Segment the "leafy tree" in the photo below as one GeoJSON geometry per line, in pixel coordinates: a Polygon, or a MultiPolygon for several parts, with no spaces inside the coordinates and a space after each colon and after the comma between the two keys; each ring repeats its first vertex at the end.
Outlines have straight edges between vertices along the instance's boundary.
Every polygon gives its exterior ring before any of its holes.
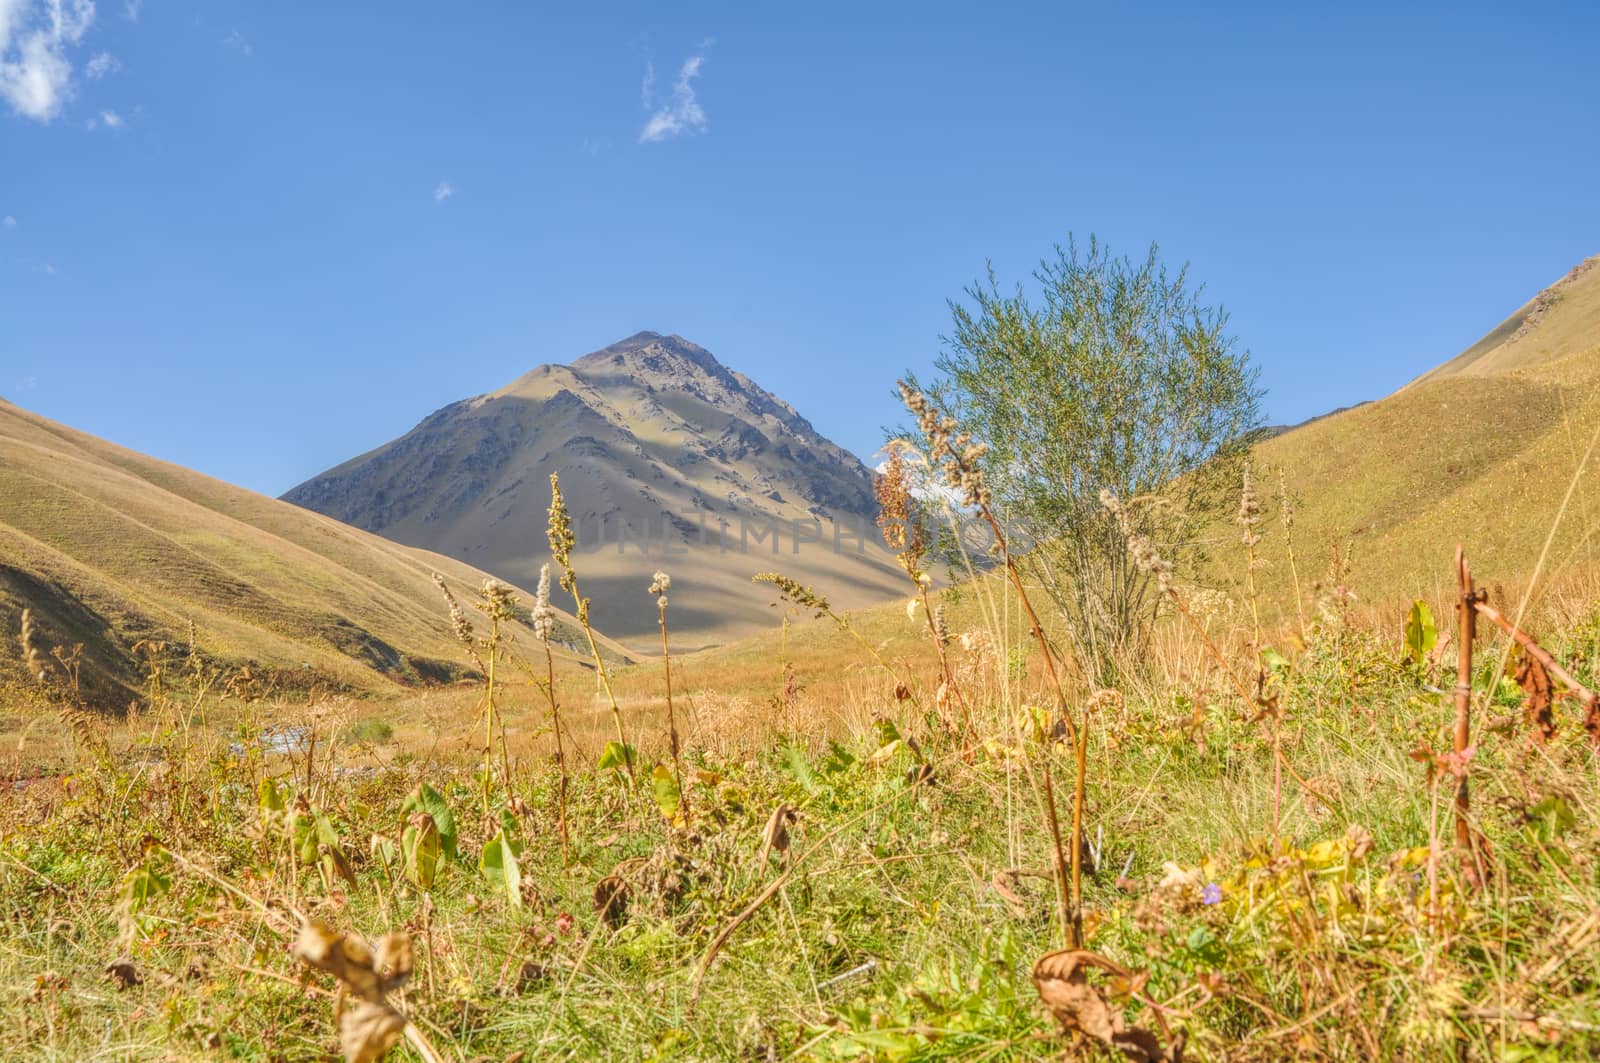
{"type": "Polygon", "coordinates": [[[1171,562],[1190,567],[1201,557],[1197,532],[1234,503],[1246,441],[1260,421],[1256,370],[1227,331],[1224,310],[1206,304],[1184,268],[1170,275],[1153,244],[1142,262],[1116,256],[1091,236],[1086,252],[1070,239],[1034,272],[1038,293],[1000,291],[992,266],[985,281],[966,289],[967,303],[950,301],[954,327],[936,361],[939,380],[925,390],[987,449],[983,467],[998,509],[1028,549],[1025,564],[1057,605],[1078,658],[1104,681],[1135,649],[1160,603],[1151,576],[1129,561],[1125,536],[1099,500],[1106,489],[1124,502],[1135,527],[1171,562]]]}

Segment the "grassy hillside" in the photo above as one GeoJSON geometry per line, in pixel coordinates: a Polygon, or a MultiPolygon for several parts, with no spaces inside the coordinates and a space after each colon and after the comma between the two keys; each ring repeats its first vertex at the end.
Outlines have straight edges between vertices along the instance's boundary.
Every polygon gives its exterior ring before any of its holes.
{"type": "MultiPolygon", "coordinates": [[[[1257,450],[1259,463],[1272,471],[1262,479],[1276,488],[1275,474],[1281,471],[1297,504],[1295,537],[1305,576],[1322,571],[1333,543],[1353,548],[1357,592],[1372,600],[1428,593],[1450,570],[1449,558],[1457,540],[1464,543],[1480,570],[1511,580],[1531,576],[1600,420],[1600,269],[1591,258],[1462,355],[1383,400],[1324,418],[1264,442],[1257,450]]],[[[1596,524],[1600,514],[1600,454],[1579,475],[1549,550],[1544,573],[1597,555],[1596,524]]],[[[1270,562],[1281,567],[1286,558],[1281,530],[1263,544],[1270,562]]]]}
{"type": "Polygon", "coordinates": [[[464,599],[487,577],[466,564],[385,540],[291,505],[245,491],[71,430],[0,400],[0,670],[17,671],[19,613],[31,607],[44,645],[84,643],[85,680],[101,702],[121,706],[121,686],[139,677],[130,647],[141,638],[186,642],[189,623],[194,623],[202,653],[223,663],[255,662],[295,685],[318,681],[373,690],[452,676],[460,657],[431,574],[438,570],[464,599]]]}

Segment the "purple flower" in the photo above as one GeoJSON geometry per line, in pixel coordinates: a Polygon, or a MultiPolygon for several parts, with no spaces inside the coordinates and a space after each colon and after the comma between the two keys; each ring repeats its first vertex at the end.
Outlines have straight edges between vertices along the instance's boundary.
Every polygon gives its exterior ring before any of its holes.
{"type": "Polygon", "coordinates": [[[1213,906],[1221,903],[1223,896],[1222,887],[1218,884],[1214,883],[1210,883],[1203,888],[1201,896],[1202,903],[1208,906],[1213,906]]]}

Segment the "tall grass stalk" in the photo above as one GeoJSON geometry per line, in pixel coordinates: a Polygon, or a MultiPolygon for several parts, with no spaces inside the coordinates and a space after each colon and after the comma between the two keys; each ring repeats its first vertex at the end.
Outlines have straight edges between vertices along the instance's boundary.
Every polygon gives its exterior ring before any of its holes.
{"type": "MultiPolygon", "coordinates": [[[[955,419],[944,416],[927,397],[902,381],[898,384],[903,403],[916,418],[932,458],[944,473],[950,486],[961,492],[964,504],[977,509],[991,529],[995,548],[1016,592],[1042,656],[1046,673],[1072,746],[1075,768],[1070,850],[1070,871],[1063,875],[1065,862],[1057,817],[1049,756],[1042,759],[1042,802],[1051,837],[1060,905],[1063,935],[1070,948],[1082,947],[1082,871],[1087,763],[1087,727],[1072,716],[1051,647],[1030,600],[1001,525],[992,508],[990,494],[979,465],[985,448],[964,434],[957,435],[955,419]]],[[[1023,764],[1031,771],[1029,760],[1023,757],[1023,764]]]]}
{"type": "Polygon", "coordinates": [[[600,684],[607,698],[615,726],[619,748],[630,782],[635,778],[634,757],[626,740],[620,709],[611,684],[609,675],[590,621],[590,601],[581,595],[576,572],[571,563],[571,552],[576,543],[570,516],[560,489],[558,473],[551,472],[550,479],[552,499],[548,514],[547,534],[553,557],[562,568],[561,586],[574,600],[577,618],[585,634],[600,684]]]}
{"type": "Polygon", "coordinates": [[[570,858],[569,847],[568,804],[569,780],[555,682],[553,658],[550,646],[555,624],[554,612],[550,604],[550,570],[547,562],[541,568],[531,619],[533,631],[543,648],[546,664],[546,672],[543,685],[548,697],[558,774],[558,830],[562,851],[563,866],[568,865],[570,858]]]}
{"type": "Polygon", "coordinates": [[[678,787],[680,807],[684,813],[688,812],[689,792],[684,782],[679,734],[676,726],[672,687],[671,668],[667,621],[668,594],[671,584],[671,577],[665,571],[656,571],[648,591],[656,598],[662,647],[662,656],[668,717],[670,750],[673,759],[675,779],[678,787]]]}

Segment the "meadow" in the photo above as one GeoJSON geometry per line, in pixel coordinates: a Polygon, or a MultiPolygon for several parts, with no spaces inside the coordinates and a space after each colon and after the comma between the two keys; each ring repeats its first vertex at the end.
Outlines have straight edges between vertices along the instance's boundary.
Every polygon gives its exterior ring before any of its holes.
{"type": "MultiPolygon", "coordinates": [[[[771,636],[627,666],[548,653],[549,585],[531,603],[492,583],[468,604],[443,595],[469,680],[386,699],[347,693],[290,697],[176,644],[147,649],[144,694],[127,718],[110,724],[73,698],[73,653],[19,632],[35,681],[6,691],[6,797],[0,809],[1,1052],[28,1059],[675,1059],[1576,1059],[1600,1052],[1600,786],[1595,785],[1600,709],[1582,697],[1600,675],[1600,601],[1592,569],[1548,574],[1491,602],[1550,655],[1542,659],[1481,620],[1469,664],[1468,741],[1461,742],[1456,596],[1383,605],[1358,600],[1359,575],[1334,555],[1326,573],[1254,564],[1257,543],[1293,531],[1268,504],[1217,546],[1239,575],[1232,591],[1162,581],[1170,601],[1124,685],[1101,690],[1050,649],[1056,638],[1006,564],[935,589],[910,562],[905,603],[846,615],[780,574],[750,589],[777,606],[771,636]],[[1268,582],[1295,604],[1258,628],[1255,592],[1268,582]]],[[[656,614],[670,650],[671,579],[640,577],[640,608],[656,614]]],[[[551,537],[581,625],[581,559],[563,555],[557,516],[551,537]]]]}

